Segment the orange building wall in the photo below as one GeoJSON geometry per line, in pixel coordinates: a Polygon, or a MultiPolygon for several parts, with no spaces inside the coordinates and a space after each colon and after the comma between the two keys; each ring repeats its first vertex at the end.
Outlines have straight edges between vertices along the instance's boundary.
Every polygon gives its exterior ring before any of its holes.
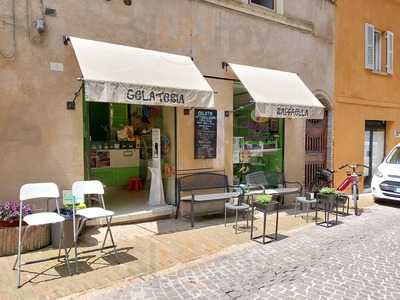
{"type": "MultiPolygon", "coordinates": [[[[366,120],[380,120],[387,121],[385,149],[386,153],[396,144],[400,142],[398,138],[394,138],[394,130],[400,128],[400,1],[396,0],[338,0],[337,4],[336,19],[336,62],[334,140],[334,167],[337,168],[346,163],[363,163],[364,157],[364,133],[366,120]],[[394,74],[390,76],[374,73],[364,68],[364,26],[366,22],[372,24],[381,31],[392,31],[394,35],[394,74]]],[[[335,179],[337,184],[345,175],[339,172],[335,179]]]]}

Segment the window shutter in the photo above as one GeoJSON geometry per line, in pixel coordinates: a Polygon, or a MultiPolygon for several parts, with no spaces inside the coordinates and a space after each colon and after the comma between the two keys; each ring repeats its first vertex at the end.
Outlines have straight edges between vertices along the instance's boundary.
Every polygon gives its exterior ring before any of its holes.
{"type": "Polygon", "coordinates": [[[374,50],[375,52],[374,45],[374,33],[375,29],[373,25],[366,23],[365,26],[365,68],[370,70],[374,70],[374,50]]]}
{"type": "Polygon", "coordinates": [[[394,62],[394,36],[393,32],[388,31],[386,32],[387,46],[387,73],[392,74],[393,74],[393,70],[394,66],[393,64],[394,62]]]}

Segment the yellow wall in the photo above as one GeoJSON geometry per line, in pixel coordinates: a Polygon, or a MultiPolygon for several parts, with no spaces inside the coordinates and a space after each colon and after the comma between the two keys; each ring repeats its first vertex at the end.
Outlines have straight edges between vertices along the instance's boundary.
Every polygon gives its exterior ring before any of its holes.
{"type": "MultiPolygon", "coordinates": [[[[386,136],[386,153],[400,140],[394,137],[394,129],[400,129],[400,16],[400,1],[392,0],[354,0],[350,1],[342,0],[337,2],[336,21],[336,57],[335,104],[334,137],[334,168],[346,163],[363,163],[364,157],[364,132],[366,120],[380,120],[387,121],[386,136]],[[364,68],[364,26],[366,22],[372,24],[381,31],[392,31],[394,35],[394,72],[392,76],[373,73],[364,68]]],[[[343,178],[344,174],[339,174],[335,177],[337,182],[343,178]]],[[[387,41],[382,39],[382,43],[387,41]]]]}

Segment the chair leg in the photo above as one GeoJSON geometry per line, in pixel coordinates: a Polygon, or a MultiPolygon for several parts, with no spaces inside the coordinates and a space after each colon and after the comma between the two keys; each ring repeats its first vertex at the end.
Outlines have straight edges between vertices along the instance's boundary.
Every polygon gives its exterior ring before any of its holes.
{"type": "Polygon", "coordinates": [[[180,203],[179,198],[178,200],[176,210],[175,220],[176,219],[177,219],[179,215],[180,203]]]}
{"type": "Polygon", "coordinates": [[[105,245],[105,243],[107,239],[109,231],[108,222],[108,217],[106,217],[107,227],[107,228],[104,239],[103,240],[101,251],[102,252],[103,252],[105,245]]]}
{"type": "Polygon", "coordinates": [[[116,249],[116,245],[114,241],[111,229],[111,224],[112,218],[111,216],[108,220],[107,225],[109,233],[113,248],[114,248],[114,255],[116,256],[117,254],[116,249]]]}
{"type": "Polygon", "coordinates": [[[296,199],[295,201],[295,217],[297,217],[298,206],[298,202],[296,199]]]}
{"type": "Polygon", "coordinates": [[[17,259],[13,269],[15,269],[16,265],[18,265],[17,268],[17,286],[19,289],[21,285],[20,276],[22,261],[22,256],[23,244],[26,233],[28,231],[29,227],[29,224],[24,231],[23,236],[22,233],[22,226],[21,222],[19,228],[19,233],[18,250],[17,259]]]}
{"type": "Polygon", "coordinates": [[[191,227],[194,227],[194,204],[192,200],[191,205],[191,227]]]}
{"type": "Polygon", "coordinates": [[[224,216],[224,224],[226,228],[227,220],[227,210],[225,205],[224,216]]]}
{"type": "Polygon", "coordinates": [[[309,218],[309,212],[310,204],[308,203],[305,205],[307,206],[306,215],[306,221],[308,224],[309,218]]]}
{"type": "Polygon", "coordinates": [[[236,210],[235,225],[235,234],[237,234],[238,224],[238,211],[236,208],[235,212],[236,210]]]}
{"type": "Polygon", "coordinates": [[[60,224],[61,230],[60,238],[59,249],[59,256],[60,254],[61,249],[61,245],[62,243],[65,253],[65,259],[67,266],[68,273],[71,277],[71,272],[69,260],[68,253],[64,240],[64,222],[60,224]]]}
{"type": "Polygon", "coordinates": [[[58,226],[60,226],[60,233],[61,231],[59,242],[58,258],[59,263],[61,260],[61,251],[63,240],[63,238],[61,238],[63,235],[64,230],[63,229],[63,225],[59,224],[58,226]]]}
{"type": "Polygon", "coordinates": [[[75,262],[75,273],[78,273],[78,258],[77,241],[77,233],[78,235],[80,225],[78,225],[78,231],[76,227],[76,222],[74,217],[73,224],[73,228],[74,242],[75,262]]]}

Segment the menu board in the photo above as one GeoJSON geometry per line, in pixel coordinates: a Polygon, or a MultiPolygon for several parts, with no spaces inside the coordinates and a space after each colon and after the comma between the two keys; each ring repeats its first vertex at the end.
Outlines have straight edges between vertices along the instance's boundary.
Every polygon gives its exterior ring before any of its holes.
{"type": "Polygon", "coordinates": [[[207,159],[216,158],[217,144],[217,110],[199,109],[195,109],[195,159],[207,159]]]}

